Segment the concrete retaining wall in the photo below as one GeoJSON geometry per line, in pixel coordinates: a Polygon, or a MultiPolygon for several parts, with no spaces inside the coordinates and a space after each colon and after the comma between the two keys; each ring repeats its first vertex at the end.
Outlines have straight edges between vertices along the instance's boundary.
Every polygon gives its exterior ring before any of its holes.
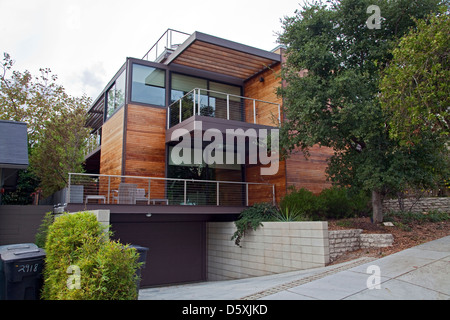
{"type": "Polygon", "coordinates": [[[231,238],[236,230],[234,222],[210,222],[208,226],[208,280],[219,280],[236,279],[267,275],[324,266],[328,263],[329,256],[328,239],[328,222],[264,222],[263,226],[254,231],[250,231],[241,239],[241,247],[236,246],[231,238]]]}

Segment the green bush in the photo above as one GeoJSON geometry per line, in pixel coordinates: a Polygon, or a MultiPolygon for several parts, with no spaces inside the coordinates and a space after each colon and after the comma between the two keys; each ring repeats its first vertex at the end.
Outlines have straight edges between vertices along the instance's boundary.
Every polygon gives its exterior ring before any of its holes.
{"type": "Polygon", "coordinates": [[[49,228],[45,245],[46,253],[44,276],[44,285],[41,298],[49,300],[132,300],[137,298],[136,281],[136,271],[139,266],[137,261],[138,255],[135,249],[125,247],[118,242],[110,241],[107,234],[103,232],[103,227],[92,213],[84,212],[75,214],[65,214],[57,219],[49,228]],[[76,266],[79,270],[79,288],[71,288],[68,284],[75,275],[70,271],[69,266],[76,266]]]}
{"type": "MultiPolygon", "coordinates": [[[[291,218],[289,221],[317,220],[320,215],[320,212],[323,211],[322,207],[322,203],[318,200],[317,196],[310,191],[304,188],[298,189],[292,186],[289,189],[287,194],[280,200],[279,208],[281,216],[286,216],[286,213],[290,214],[291,218]]],[[[282,222],[285,219],[281,219],[282,222]]]]}
{"type": "Polygon", "coordinates": [[[262,226],[262,221],[269,221],[273,220],[273,216],[276,214],[277,208],[272,205],[268,203],[257,203],[251,207],[247,208],[240,214],[239,219],[235,221],[235,225],[237,229],[230,240],[235,240],[235,244],[240,247],[240,242],[246,231],[251,229],[256,230],[260,226],[262,226]]]}
{"type": "Polygon", "coordinates": [[[354,194],[345,188],[337,187],[332,187],[324,190],[318,195],[313,194],[312,192],[304,188],[296,190],[295,187],[290,187],[287,194],[281,199],[279,207],[282,218],[280,221],[296,221],[313,220],[336,219],[346,218],[357,215],[366,214],[370,208],[369,203],[370,197],[362,192],[354,194]],[[289,220],[283,219],[286,215],[285,213],[289,213],[289,220]]]}

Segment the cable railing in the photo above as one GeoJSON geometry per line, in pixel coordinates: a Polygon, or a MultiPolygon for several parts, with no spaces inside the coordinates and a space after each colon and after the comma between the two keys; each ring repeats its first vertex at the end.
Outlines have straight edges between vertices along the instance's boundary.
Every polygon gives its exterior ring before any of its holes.
{"type": "Polygon", "coordinates": [[[167,129],[195,115],[206,116],[231,120],[242,121],[250,123],[272,126],[279,126],[281,122],[281,115],[280,104],[241,96],[211,90],[195,88],[173,103],[168,108],[167,129]]]}
{"type": "Polygon", "coordinates": [[[166,58],[167,58],[166,54],[167,55],[171,53],[188,38],[190,34],[175,30],[171,29],[167,29],[167,30],[157,41],[149,50],[144,56],[142,60],[146,60],[154,62],[160,62],[166,58]]]}
{"type": "Polygon", "coordinates": [[[198,205],[221,206],[249,206],[264,199],[275,204],[275,188],[274,184],[248,182],[205,180],[148,177],[92,174],[69,173],[69,180],[66,195],[66,203],[71,204],[77,203],[92,204],[116,204],[139,205],[198,205]]]}

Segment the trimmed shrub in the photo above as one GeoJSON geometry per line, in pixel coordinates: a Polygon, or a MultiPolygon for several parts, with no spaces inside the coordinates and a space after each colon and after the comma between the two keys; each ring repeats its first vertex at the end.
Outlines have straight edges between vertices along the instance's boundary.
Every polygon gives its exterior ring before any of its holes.
{"type": "Polygon", "coordinates": [[[138,259],[138,254],[135,249],[124,246],[118,242],[108,240],[108,235],[104,233],[102,225],[97,220],[94,214],[87,212],[73,214],[65,214],[57,219],[49,228],[45,245],[46,255],[46,263],[44,271],[44,285],[41,298],[49,300],[132,300],[137,298],[136,277],[136,271],[139,266],[138,259]],[[80,273],[76,274],[71,266],[75,266],[80,273]],[[71,286],[71,282],[77,284],[77,280],[79,285],[71,286]]]}

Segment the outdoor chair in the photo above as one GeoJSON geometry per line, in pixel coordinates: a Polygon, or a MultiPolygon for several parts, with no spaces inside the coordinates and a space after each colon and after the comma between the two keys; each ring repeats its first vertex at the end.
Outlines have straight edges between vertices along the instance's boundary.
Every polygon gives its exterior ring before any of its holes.
{"type": "Polygon", "coordinates": [[[119,188],[119,190],[111,190],[115,193],[113,196],[113,201],[116,200],[117,204],[136,204],[137,194],[137,186],[136,184],[124,183],[120,183],[119,188]]]}

